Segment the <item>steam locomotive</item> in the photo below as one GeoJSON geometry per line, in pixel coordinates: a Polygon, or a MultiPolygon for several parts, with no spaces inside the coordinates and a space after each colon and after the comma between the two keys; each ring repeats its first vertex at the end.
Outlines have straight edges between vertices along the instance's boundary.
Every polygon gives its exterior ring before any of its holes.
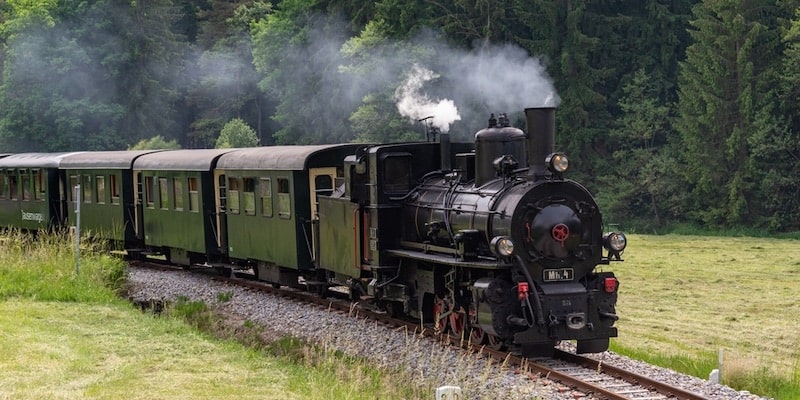
{"type": "Polygon", "coordinates": [[[476,133],[474,143],[452,143],[448,134],[432,128],[428,132],[439,141],[364,145],[279,146],[239,149],[13,154],[0,158],[0,226],[39,230],[79,225],[97,237],[121,244],[133,259],[160,253],[174,264],[250,270],[256,278],[277,285],[300,287],[326,294],[334,289],[395,315],[412,317],[431,328],[497,347],[508,346],[527,356],[548,356],[559,340],[577,340],[577,352],[599,352],[608,349],[609,338],[617,336],[615,307],[619,284],[613,273],[599,268],[621,259],[627,240],[622,232],[604,233],[601,212],[588,189],[564,177],[569,164],[565,154],[554,152],[555,110],[551,108],[525,109],[528,134],[512,126],[504,114],[490,116],[488,127],[476,133]]]}

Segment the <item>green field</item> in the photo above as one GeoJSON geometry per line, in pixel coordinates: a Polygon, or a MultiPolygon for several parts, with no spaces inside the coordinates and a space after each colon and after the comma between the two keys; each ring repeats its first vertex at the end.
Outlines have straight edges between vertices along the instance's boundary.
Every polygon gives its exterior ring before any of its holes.
{"type": "MultiPolygon", "coordinates": [[[[341,368],[342,360],[337,354],[309,360],[310,351],[299,345],[253,348],[234,341],[214,339],[214,324],[201,323],[206,329],[199,331],[178,318],[165,318],[137,311],[118,296],[124,284],[124,264],[85,243],[80,274],[75,275],[74,256],[68,238],[43,238],[38,241],[16,235],[0,239],[0,376],[0,399],[139,398],[143,399],[211,397],[226,399],[243,398],[364,399],[422,398],[430,395],[434,383],[400,379],[396,373],[379,372],[347,360],[349,368],[341,368]]],[[[630,235],[624,262],[612,265],[621,283],[618,307],[620,336],[612,341],[612,350],[704,378],[717,366],[718,350],[724,350],[723,380],[729,386],[778,399],[800,398],[800,252],[800,240],[781,239],[630,235]]],[[[197,313],[176,310],[191,316],[197,313]]]]}
{"type": "Polygon", "coordinates": [[[664,236],[630,235],[624,263],[613,265],[621,284],[617,310],[619,315],[619,338],[611,342],[614,349],[705,377],[717,364],[719,349],[723,350],[723,380],[731,386],[781,398],[800,398],[800,270],[800,241],[785,239],[743,238],[668,235],[664,236]]]}

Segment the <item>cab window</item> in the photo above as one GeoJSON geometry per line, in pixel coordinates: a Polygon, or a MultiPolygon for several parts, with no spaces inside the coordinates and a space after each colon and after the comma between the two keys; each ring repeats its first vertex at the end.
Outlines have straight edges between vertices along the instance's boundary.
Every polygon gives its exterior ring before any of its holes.
{"type": "Polygon", "coordinates": [[[410,190],[411,162],[411,156],[407,154],[394,155],[390,154],[384,158],[383,167],[383,186],[385,194],[396,195],[406,194],[410,190]]]}

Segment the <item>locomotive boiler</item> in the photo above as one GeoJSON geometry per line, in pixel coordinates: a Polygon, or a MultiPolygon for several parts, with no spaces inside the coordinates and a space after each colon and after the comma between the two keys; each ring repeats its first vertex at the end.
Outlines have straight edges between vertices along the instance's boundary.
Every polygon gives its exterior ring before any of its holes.
{"type": "MultiPolygon", "coordinates": [[[[449,167],[447,135],[442,135],[440,173],[427,176],[405,197],[402,208],[400,249],[389,253],[423,263],[416,270],[430,270],[435,282],[434,320],[447,313],[450,328],[457,333],[467,329],[489,343],[517,346],[524,355],[548,355],[558,340],[577,340],[577,352],[598,352],[608,349],[609,338],[617,335],[615,306],[619,284],[613,273],[599,271],[597,267],[618,260],[627,243],[624,234],[615,232],[604,234],[601,212],[590,192],[580,184],[564,177],[569,163],[564,154],[554,152],[554,108],[526,109],[528,134],[511,126],[506,115],[491,116],[488,127],[475,134],[475,152],[455,154],[455,167],[449,167]]],[[[419,289],[419,277],[410,277],[418,283],[412,289],[419,289]]]]}

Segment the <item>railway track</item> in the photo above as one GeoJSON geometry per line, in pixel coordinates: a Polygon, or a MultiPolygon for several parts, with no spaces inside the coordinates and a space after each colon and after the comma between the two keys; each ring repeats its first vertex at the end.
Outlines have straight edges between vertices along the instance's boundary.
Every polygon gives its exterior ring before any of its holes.
{"type": "MultiPolygon", "coordinates": [[[[328,310],[370,319],[384,324],[387,328],[402,329],[427,337],[442,343],[460,347],[473,353],[492,358],[498,362],[524,373],[539,375],[568,387],[575,392],[576,399],[582,397],[615,400],[649,400],[672,399],[693,400],[708,399],[701,395],[586,357],[557,349],[553,358],[526,359],[512,353],[473,343],[466,339],[454,337],[437,331],[430,326],[422,326],[418,323],[394,318],[385,313],[355,304],[348,300],[329,297],[322,297],[310,292],[284,287],[279,288],[266,283],[253,280],[251,274],[237,274],[231,277],[220,276],[212,268],[192,269],[192,271],[205,274],[211,279],[249,288],[256,291],[267,293],[317,305],[328,310]]],[[[134,262],[135,266],[153,269],[183,271],[183,268],[143,262],[134,262]]]]}

